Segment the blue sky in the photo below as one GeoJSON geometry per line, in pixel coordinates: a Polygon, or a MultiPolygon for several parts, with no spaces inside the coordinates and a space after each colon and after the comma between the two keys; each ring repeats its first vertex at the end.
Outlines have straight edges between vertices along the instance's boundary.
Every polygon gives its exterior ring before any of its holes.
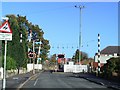
{"type": "Polygon", "coordinates": [[[15,14],[15,15],[19,14],[23,16],[26,16],[28,20],[34,24],[36,24],[40,26],[40,28],[42,28],[45,34],[44,33],[44,37],[50,41],[51,49],[49,54],[51,55],[55,53],[57,54],[62,53],[64,53],[68,59],[68,57],[72,57],[76,50],[78,46],[79,42],[79,34],[80,14],[79,9],[74,7],[76,5],[84,5],[85,7],[82,11],[82,43],[83,47],[81,47],[81,50],[87,53],[88,53],[89,57],[94,57],[95,53],[98,51],[97,42],[97,37],[98,33],[100,33],[101,39],[101,50],[108,46],[114,46],[118,45],[118,3],[116,2],[25,2],[15,2],[17,3],[11,2],[3,2],[2,5],[2,16],[4,16],[7,14],[15,14]]]}

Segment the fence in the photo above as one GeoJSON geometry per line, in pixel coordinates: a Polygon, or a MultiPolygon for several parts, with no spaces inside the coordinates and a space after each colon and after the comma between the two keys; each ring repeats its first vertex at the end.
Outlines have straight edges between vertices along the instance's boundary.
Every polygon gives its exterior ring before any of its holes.
{"type": "MultiPolygon", "coordinates": [[[[33,70],[33,64],[27,64],[27,72],[29,72],[33,70]]],[[[42,70],[42,64],[34,64],[34,69],[42,70]]]]}
{"type": "Polygon", "coordinates": [[[65,63],[64,68],[64,72],[70,72],[77,73],[84,72],[88,72],[88,66],[86,65],[66,65],[65,63]]]}

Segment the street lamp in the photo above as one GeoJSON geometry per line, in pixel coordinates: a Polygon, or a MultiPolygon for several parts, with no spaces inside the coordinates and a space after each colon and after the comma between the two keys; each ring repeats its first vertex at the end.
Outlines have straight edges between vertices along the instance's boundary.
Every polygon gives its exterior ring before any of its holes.
{"type": "Polygon", "coordinates": [[[86,7],[84,6],[79,5],[81,6],[79,6],[75,5],[75,8],[79,8],[80,10],[80,25],[79,38],[79,57],[78,61],[79,59],[78,64],[80,64],[81,54],[80,49],[82,40],[81,39],[82,36],[81,35],[82,28],[81,23],[82,20],[81,19],[82,9],[86,7]]]}

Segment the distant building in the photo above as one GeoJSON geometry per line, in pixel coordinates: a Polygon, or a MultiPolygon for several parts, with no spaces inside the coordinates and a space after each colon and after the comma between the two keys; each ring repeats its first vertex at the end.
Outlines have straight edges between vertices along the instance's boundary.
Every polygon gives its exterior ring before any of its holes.
{"type": "MultiPolygon", "coordinates": [[[[101,50],[100,55],[100,62],[102,67],[105,63],[106,63],[108,62],[106,61],[113,57],[119,57],[120,55],[120,46],[107,46],[105,49],[101,50]]],[[[98,65],[98,54],[96,52],[94,59],[94,65],[92,66],[97,67],[98,65]]]]}

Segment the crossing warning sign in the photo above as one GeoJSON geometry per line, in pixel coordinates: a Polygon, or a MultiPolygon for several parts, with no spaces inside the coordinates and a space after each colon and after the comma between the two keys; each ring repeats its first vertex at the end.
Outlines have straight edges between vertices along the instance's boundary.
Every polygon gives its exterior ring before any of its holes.
{"type": "Polygon", "coordinates": [[[0,32],[12,33],[12,30],[10,28],[10,23],[9,25],[8,21],[5,21],[2,25],[1,27],[0,25],[0,32]]]}
{"type": "Polygon", "coordinates": [[[5,21],[2,25],[1,27],[0,25],[0,33],[1,31],[0,36],[0,40],[7,40],[11,41],[12,39],[12,30],[10,29],[10,25],[8,21],[9,20],[5,21]]]}

